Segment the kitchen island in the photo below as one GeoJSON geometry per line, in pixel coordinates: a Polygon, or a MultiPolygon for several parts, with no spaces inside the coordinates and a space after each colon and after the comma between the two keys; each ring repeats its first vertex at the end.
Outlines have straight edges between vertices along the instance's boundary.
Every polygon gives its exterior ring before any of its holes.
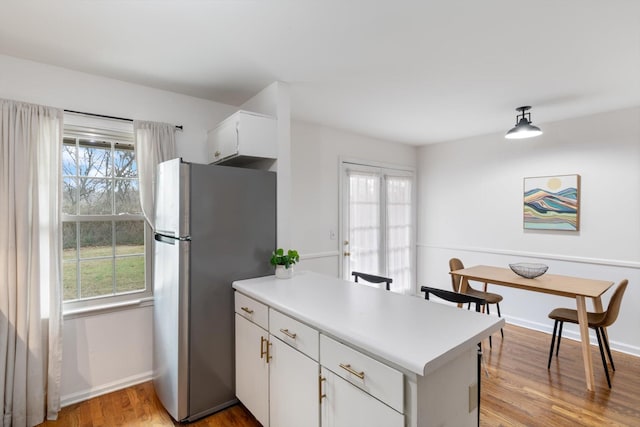
{"type": "Polygon", "coordinates": [[[413,296],[399,294],[311,272],[297,272],[292,279],[277,279],[273,276],[233,282],[236,293],[236,384],[238,397],[264,426],[304,425],[313,426],[367,425],[419,427],[449,425],[453,426],[476,425],[478,380],[477,344],[504,325],[504,320],[413,296]],[[300,365],[298,374],[279,363],[277,355],[291,351],[289,366],[293,368],[300,365]],[[292,404],[311,393],[307,403],[299,404],[306,413],[290,414],[292,404]],[[257,375],[263,375],[266,390],[256,392],[257,375]],[[251,353],[260,354],[260,360],[246,363],[242,359],[251,353]],[[252,399],[263,400],[254,412],[252,399]],[[287,392],[296,400],[280,399],[287,392]],[[246,387],[251,387],[250,395],[243,399],[246,387]],[[253,327],[255,344],[248,336],[253,327]]]}

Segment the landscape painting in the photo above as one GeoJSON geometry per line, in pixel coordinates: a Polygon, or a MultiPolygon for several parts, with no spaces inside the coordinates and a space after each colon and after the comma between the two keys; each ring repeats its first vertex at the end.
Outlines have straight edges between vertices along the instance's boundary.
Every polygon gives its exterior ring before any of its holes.
{"type": "Polygon", "coordinates": [[[579,209],[580,175],[561,175],[557,176],[536,177],[524,178],[524,229],[542,230],[579,231],[579,209]]]}

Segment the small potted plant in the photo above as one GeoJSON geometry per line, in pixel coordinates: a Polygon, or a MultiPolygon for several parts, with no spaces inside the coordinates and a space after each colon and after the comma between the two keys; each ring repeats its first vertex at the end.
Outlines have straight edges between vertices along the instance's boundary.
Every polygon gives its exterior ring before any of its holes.
{"type": "Polygon", "coordinates": [[[284,249],[279,248],[272,252],[270,263],[276,267],[275,273],[276,277],[281,278],[288,278],[292,277],[293,271],[293,265],[299,261],[299,255],[297,251],[290,249],[285,253],[284,249]]]}

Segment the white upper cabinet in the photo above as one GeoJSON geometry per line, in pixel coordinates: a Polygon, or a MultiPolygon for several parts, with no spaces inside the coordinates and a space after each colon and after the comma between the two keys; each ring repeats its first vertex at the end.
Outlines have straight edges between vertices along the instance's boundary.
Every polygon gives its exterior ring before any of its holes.
{"type": "Polygon", "coordinates": [[[242,160],[253,159],[277,159],[277,120],[272,117],[256,113],[241,110],[230,116],[213,129],[209,131],[207,140],[208,150],[208,163],[234,164],[242,160]]]}

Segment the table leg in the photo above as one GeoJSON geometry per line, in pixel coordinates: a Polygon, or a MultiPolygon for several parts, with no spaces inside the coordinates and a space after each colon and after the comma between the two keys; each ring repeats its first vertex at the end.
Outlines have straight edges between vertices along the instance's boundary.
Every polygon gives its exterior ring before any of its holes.
{"type": "Polygon", "coordinates": [[[585,373],[587,388],[590,392],[595,390],[595,381],[590,345],[589,331],[585,297],[579,295],[576,296],[577,310],[581,340],[582,351],[585,373]]]}
{"type": "MultiPolygon", "coordinates": [[[[594,297],[593,299],[594,311],[597,312],[604,312],[603,308],[602,301],[600,297],[594,297]]],[[[606,328],[602,328],[604,332],[605,337],[608,342],[608,336],[606,328]]],[[[607,352],[605,352],[605,357],[608,362],[611,363],[611,361],[607,352]]]]}

